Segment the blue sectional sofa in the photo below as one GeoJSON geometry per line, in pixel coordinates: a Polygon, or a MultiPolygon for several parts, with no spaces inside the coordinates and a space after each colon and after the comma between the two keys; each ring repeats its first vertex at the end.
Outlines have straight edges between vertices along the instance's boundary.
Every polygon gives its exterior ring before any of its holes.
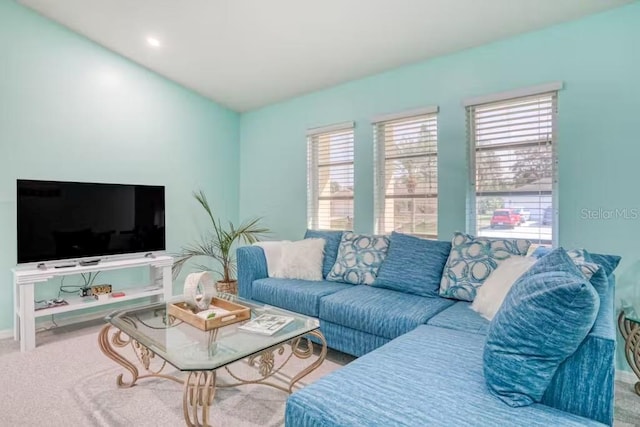
{"type": "MultiPolygon", "coordinates": [[[[609,273],[606,287],[599,288],[600,306],[594,326],[577,351],[561,364],[540,403],[518,408],[510,407],[488,391],[483,372],[483,350],[489,322],[470,309],[470,303],[438,297],[425,297],[382,288],[329,281],[314,281],[268,278],[264,251],[260,247],[252,246],[237,249],[239,296],[318,318],[329,347],[359,357],[355,361],[291,395],[288,399],[285,418],[287,426],[450,426],[496,426],[613,425],[615,332],[614,313],[614,277],[609,273]]],[[[325,258],[325,265],[333,261],[325,258]]],[[[335,253],[326,256],[335,258],[335,253]]]]}

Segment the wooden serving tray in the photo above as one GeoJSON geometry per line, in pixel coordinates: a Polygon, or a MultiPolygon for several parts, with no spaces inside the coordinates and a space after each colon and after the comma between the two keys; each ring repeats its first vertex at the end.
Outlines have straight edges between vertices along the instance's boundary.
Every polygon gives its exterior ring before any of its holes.
{"type": "Polygon", "coordinates": [[[251,317],[251,312],[250,308],[244,306],[233,302],[214,297],[211,303],[212,308],[216,307],[229,311],[221,316],[217,315],[209,319],[205,319],[197,315],[195,310],[190,306],[184,302],[177,302],[169,305],[169,314],[204,331],[207,331],[234,323],[246,320],[251,317]]]}

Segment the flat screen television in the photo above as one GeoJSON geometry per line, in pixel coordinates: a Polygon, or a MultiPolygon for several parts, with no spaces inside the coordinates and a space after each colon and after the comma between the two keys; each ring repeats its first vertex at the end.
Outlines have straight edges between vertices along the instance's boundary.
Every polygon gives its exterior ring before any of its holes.
{"type": "Polygon", "coordinates": [[[17,180],[17,260],[18,264],[61,260],[94,258],[115,255],[143,253],[165,250],[165,191],[164,186],[25,180],[17,180]]]}

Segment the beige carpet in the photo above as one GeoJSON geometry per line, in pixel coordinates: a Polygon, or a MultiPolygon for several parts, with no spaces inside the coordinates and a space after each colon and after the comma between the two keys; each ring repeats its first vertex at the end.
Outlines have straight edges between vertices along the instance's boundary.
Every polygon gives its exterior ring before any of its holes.
{"type": "MultiPolygon", "coordinates": [[[[97,345],[97,336],[102,324],[88,325],[62,328],[38,334],[38,346],[33,352],[19,353],[19,344],[11,340],[0,340],[0,426],[184,426],[182,404],[182,385],[168,380],[152,378],[140,380],[133,388],[119,389],[116,385],[116,376],[126,371],[102,354],[97,345]]],[[[210,411],[210,421],[213,426],[255,427],[284,425],[284,405],[289,394],[274,388],[258,385],[244,385],[239,387],[219,388],[210,411]]],[[[348,363],[352,357],[331,351],[324,364],[298,384],[304,385],[348,363]]],[[[279,379],[285,379],[303,369],[309,363],[292,357],[279,379]]],[[[256,370],[244,362],[233,364],[234,373],[248,378],[256,370]]],[[[222,370],[217,381],[224,383],[232,382],[232,378],[222,370]]],[[[162,372],[185,377],[169,366],[162,372]]],[[[127,347],[128,359],[135,360],[132,351],[127,347]]],[[[125,379],[131,378],[125,372],[125,379]]]]}
{"type": "MultiPolygon", "coordinates": [[[[38,346],[33,352],[19,353],[19,344],[11,340],[0,340],[0,426],[180,426],[184,425],[182,413],[182,385],[170,381],[157,379],[140,380],[139,384],[129,389],[118,389],[115,384],[115,377],[124,371],[100,352],[97,345],[97,334],[102,324],[96,323],[56,329],[38,334],[38,346]]],[[[211,421],[214,426],[254,427],[259,426],[282,426],[287,394],[274,388],[256,385],[218,389],[214,404],[211,408],[211,421]]],[[[616,427],[640,426],[640,396],[635,395],[630,384],[616,382],[616,427]]],[[[309,383],[354,359],[350,356],[330,351],[327,361],[315,372],[302,381],[309,383]]],[[[252,368],[240,364],[234,366],[241,373],[252,372],[252,368]]],[[[285,372],[285,376],[298,371],[301,365],[292,365],[285,372]]],[[[228,375],[221,373],[219,381],[230,381],[228,375]]]]}
{"type": "Polygon", "coordinates": [[[633,384],[625,383],[626,382],[616,381],[615,410],[615,420],[614,425],[617,427],[640,427],[640,397],[635,393],[633,384]]]}

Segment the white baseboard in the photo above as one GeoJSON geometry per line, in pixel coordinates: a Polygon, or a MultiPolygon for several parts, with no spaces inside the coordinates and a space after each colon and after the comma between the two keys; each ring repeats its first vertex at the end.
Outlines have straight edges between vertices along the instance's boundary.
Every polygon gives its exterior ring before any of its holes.
{"type": "Polygon", "coordinates": [[[0,339],[14,338],[13,337],[13,329],[9,329],[5,330],[0,330],[0,339]]]}
{"type": "MultiPolygon", "coordinates": [[[[65,313],[65,317],[55,319],[55,325],[52,322],[49,317],[44,317],[40,319],[36,320],[36,334],[42,328],[49,328],[53,326],[64,326],[71,325],[78,323],[89,322],[93,320],[102,319],[105,315],[113,310],[105,309],[90,313],[73,314],[71,315],[65,313]]],[[[13,332],[11,332],[11,336],[13,336],[13,332]]]]}
{"type": "Polygon", "coordinates": [[[639,380],[633,372],[620,370],[616,370],[615,375],[615,379],[628,384],[634,384],[639,381],[639,380]]]}

